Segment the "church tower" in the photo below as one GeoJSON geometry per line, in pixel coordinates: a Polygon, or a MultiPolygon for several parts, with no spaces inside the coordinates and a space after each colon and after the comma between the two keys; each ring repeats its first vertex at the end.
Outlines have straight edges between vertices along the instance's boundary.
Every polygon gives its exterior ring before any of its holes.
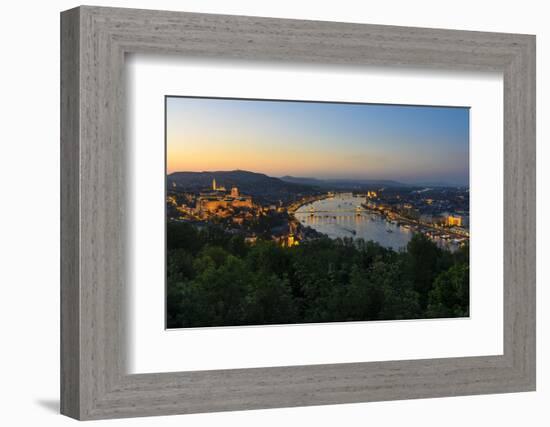
{"type": "Polygon", "coordinates": [[[217,189],[216,182],[215,178],[213,178],[212,183],[212,190],[216,191],[217,189]]]}

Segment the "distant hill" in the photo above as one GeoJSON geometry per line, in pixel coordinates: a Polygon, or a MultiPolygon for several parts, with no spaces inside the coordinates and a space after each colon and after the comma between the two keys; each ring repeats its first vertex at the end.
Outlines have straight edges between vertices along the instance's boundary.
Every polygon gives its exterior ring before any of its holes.
{"type": "Polygon", "coordinates": [[[316,178],[308,177],[299,177],[287,176],[289,175],[279,178],[282,180],[286,182],[297,184],[315,186],[323,187],[326,186],[326,182],[322,180],[316,178]]]}
{"type": "Polygon", "coordinates": [[[233,186],[237,186],[241,193],[253,196],[263,202],[274,203],[280,200],[285,202],[318,192],[319,188],[315,186],[298,183],[289,182],[276,178],[268,176],[264,174],[240,170],[232,171],[214,171],[192,172],[175,172],[168,175],[167,179],[168,189],[194,192],[198,192],[210,189],[212,184],[212,180],[215,179],[218,186],[224,186],[228,191],[233,186]],[[172,187],[175,182],[176,186],[172,187]]]}
{"type": "Polygon", "coordinates": [[[384,186],[385,187],[408,187],[410,185],[391,180],[352,179],[330,179],[324,180],[316,178],[305,177],[284,176],[280,179],[286,182],[305,185],[313,185],[325,189],[343,190],[346,189],[350,190],[384,186]]]}
{"type": "Polygon", "coordinates": [[[443,188],[441,187],[448,188],[455,188],[466,187],[469,185],[451,184],[446,182],[432,181],[423,181],[415,184],[416,186],[421,187],[438,187],[443,188]]]}

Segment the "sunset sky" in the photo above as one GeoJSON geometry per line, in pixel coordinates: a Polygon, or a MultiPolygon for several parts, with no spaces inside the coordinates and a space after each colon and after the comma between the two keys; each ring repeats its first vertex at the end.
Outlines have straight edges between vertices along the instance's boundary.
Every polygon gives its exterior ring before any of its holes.
{"type": "Polygon", "coordinates": [[[469,181],[469,108],[428,107],[389,105],[245,100],[231,100],[211,98],[168,97],[166,101],[167,111],[167,172],[184,171],[217,171],[238,169],[258,172],[277,177],[288,175],[300,177],[371,179],[390,179],[408,183],[438,182],[466,186],[469,181]]]}

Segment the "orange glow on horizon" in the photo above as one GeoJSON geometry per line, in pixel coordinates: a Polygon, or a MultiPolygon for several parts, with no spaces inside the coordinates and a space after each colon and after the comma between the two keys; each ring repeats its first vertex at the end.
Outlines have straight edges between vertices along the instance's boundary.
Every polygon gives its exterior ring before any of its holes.
{"type": "Polygon", "coordinates": [[[279,177],[286,175],[301,177],[329,178],[384,179],[414,181],[424,180],[431,181],[468,182],[468,109],[446,109],[442,107],[332,104],[232,100],[228,99],[188,98],[169,98],[167,109],[166,170],[168,174],[180,171],[190,172],[244,170],[279,177]]]}

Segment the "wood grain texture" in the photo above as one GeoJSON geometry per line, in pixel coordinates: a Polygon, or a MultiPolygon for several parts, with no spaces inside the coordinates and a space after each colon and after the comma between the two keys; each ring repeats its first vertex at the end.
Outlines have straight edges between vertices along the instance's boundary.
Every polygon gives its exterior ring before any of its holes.
{"type": "Polygon", "coordinates": [[[80,413],[80,386],[79,375],[80,371],[79,320],[80,316],[79,307],[80,293],[79,282],[79,124],[79,98],[80,94],[79,77],[79,10],[67,11],[61,22],[61,114],[61,133],[60,162],[62,166],[61,183],[61,261],[61,337],[60,342],[61,368],[60,372],[61,398],[61,412],[76,418],[80,413]]]}
{"type": "Polygon", "coordinates": [[[89,7],[85,6],[62,13],[62,92],[61,97],[62,143],[62,370],[61,387],[62,413],[78,419],[92,419],[296,406],[535,390],[535,36],[462,31],[140,10],[89,7]],[[504,76],[504,215],[504,355],[497,356],[361,363],[127,375],[125,367],[125,299],[128,276],[126,257],[128,236],[125,225],[127,168],[126,162],[124,56],[129,53],[172,54],[194,57],[293,63],[297,66],[307,63],[352,67],[380,65],[449,69],[502,71],[504,76]]]}

